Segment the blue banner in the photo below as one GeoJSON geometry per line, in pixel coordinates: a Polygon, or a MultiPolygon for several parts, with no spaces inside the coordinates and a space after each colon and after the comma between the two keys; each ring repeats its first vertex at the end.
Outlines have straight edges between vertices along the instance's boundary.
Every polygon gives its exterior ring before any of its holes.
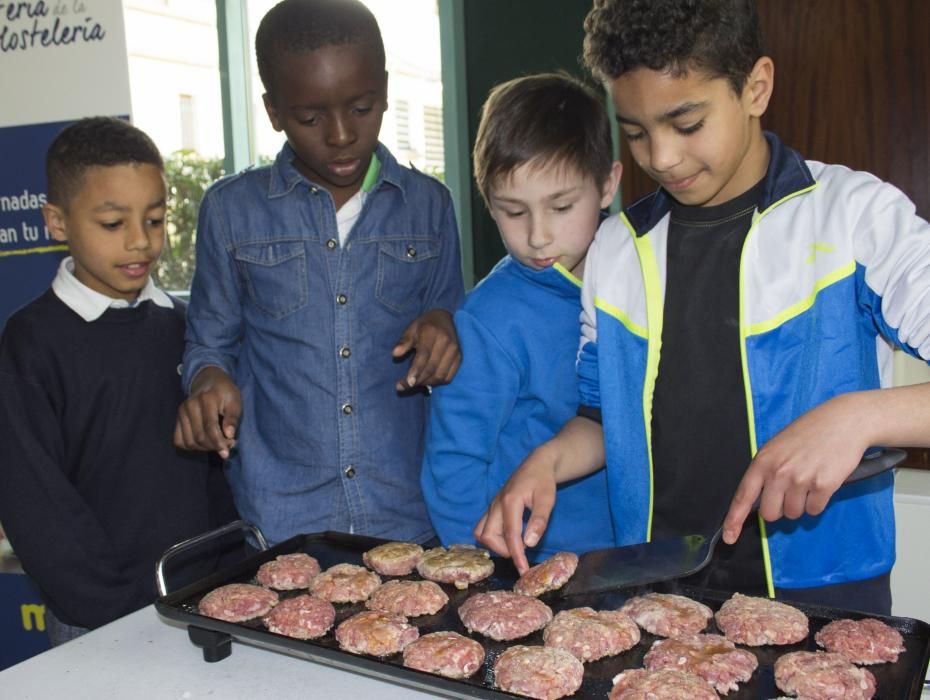
{"type": "Polygon", "coordinates": [[[4,162],[18,164],[15,168],[0,168],[0,327],[11,313],[45,291],[49,286],[61,259],[66,255],[67,247],[52,239],[44,224],[41,209],[46,197],[46,181],[44,156],[52,140],[69,122],[53,122],[0,128],[0,153],[4,154],[4,162]]]}

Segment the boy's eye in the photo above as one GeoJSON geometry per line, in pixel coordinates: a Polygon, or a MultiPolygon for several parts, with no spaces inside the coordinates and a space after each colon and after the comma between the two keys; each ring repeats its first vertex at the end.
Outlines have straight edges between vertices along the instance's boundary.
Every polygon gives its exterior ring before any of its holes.
{"type": "Polygon", "coordinates": [[[518,218],[526,212],[523,210],[504,210],[504,214],[509,218],[518,218]]]}
{"type": "Polygon", "coordinates": [[[148,225],[152,227],[161,227],[164,223],[164,218],[152,218],[148,220],[148,225]]]}
{"type": "Polygon", "coordinates": [[[555,211],[561,213],[566,212],[572,209],[574,203],[565,204],[556,206],[554,208],[555,211]]]}
{"type": "Polygon", "coordinates": [[[624,134],[628,141],[637,141],[643,139],[645,136],[645,132],[641,131],[633,133],[627,132],[625,130],[624,134]]]}
{"type": "Polygon", "coordinates": [[[319,118],[315,115],[308,116],[298,119],[298,124],[309,126],[314,126],[317,122],[319,118]]]}
{"type": "Polygon", "coordinates": [[[118,221],[106,222],[101,222],[101,226],[105,229],[109,231],[113,231],[119,229],[122,224],[122,220],[118,221]]]}
{"type": "Polygon", "coordinates": [[[357,107],[353,110],[356,114],[363,115],[368,113],[372,111],[372,107],[368,106],[366,107],[357,107]]]}
{"type": "Polygon", "coordinates": [[[704,124],[704,120],[703,119],[692,125],[681,127],[675,127],[679,134],[685,135],[689,135],[696,132],[702,128],[704,124]]]}

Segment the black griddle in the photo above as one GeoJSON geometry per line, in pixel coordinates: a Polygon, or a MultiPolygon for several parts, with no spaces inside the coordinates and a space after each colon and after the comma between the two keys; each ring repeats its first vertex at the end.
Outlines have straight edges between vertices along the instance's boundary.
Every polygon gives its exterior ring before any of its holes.
{"type": "MultiPolygon", "coordinates": [[[[484,666],[470,679],[454,680],[403,667],[401,654],[380,658],[356,655],[340,650],[332,632],[342,621],[365,608],[363,604],[337,604],[335,626],[321,639],[304,641],[269,632],[258,619],[244,623],[229,623],[200,615],[196,609],[201,598],[212,589],[230,583],[253,583],[258,566],[282,554],[304,552],[316,558],[323,569],[342,562],[362,565],[362,553],[387,540],[330,531],[296,536],[247,558],[239,564],[155,600],[156,610],[164,617],[187,625],[191,642],[202,648],[205,661],[218,661],[231,654],[233,640],[452,698],[507,698],[520,697],[494,688],[493,663],[507,647],[516,644],[543,645],[541,631],[512,642],[497,642],[465,630],[457,614],[458,607],[472,594],[500,589],[511,589],[518,575],[510,560],[495,559],[495,574],[461,592],[449,584],[440,584],[451,599],[438,614],[409,619],[418,627],[421,635],[440,630],[456,631],[479,641],[487,651],[484,666]]],[[[930,657],[930,624],[911,618],[870,616],[882,620],[902,633],[906,647],[896,663],[868,666],[877,679],[877,698],[883,700],[919,700],[930,657]]],[[[813,635],[827,623],[837,619],[866,617],[865,613],[791,603],[810,617],[810,636],[802,643],[787,646],[745,647],[757,656],[759,665],[750,682],[725,697],[736,699],[769,699],[783,694],[775,687],[773,667],[776,659],[787,652],[817,649],[813,635]]],[[[731,593],[694,589],[672,582],[647,587],[562,598],[555,592],[539,597],[556,612],[573,607],[588,606],[598,610],[617,609],[630,597],[651,591],[679,593],[700,601],[716,611],[731,593]]],[[[612,678],[624,670],[642,667],[644,656],[657,637],[644,632],[639,645],[620,655],[585,664],[584,683],[574,698],[606,698],[612,686],[612,678]]],[[[282,599],[303,591],[280,592],[282,599]]],[[[712,621],[706,632],[719,633],[712,621]]],[[[415,572],[412,576],[383,578],[419,579],[415,572]]]]}

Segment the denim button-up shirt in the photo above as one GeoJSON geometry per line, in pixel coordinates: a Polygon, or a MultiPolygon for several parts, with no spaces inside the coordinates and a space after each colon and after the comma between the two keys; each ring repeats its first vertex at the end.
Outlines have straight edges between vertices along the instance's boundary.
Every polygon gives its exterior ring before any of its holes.
{"type": "Polygon", "coordinates": [[[241,387],[243,407],[237,445],[228,461],[228,476],[241,517],[257,524],[272,544],[294,535],[330,529],[421,542],[434,535],[420,493],[419,476],[428,399],[421,391],[399,396],[394,385],[409,368],[409,360],[395,361],[390,352],[411,320],[432,309],[455,310],[463,296],[457,228],[450,194],[440,182],[400,165],[381,144],[375,153],[382,166],[344,247],[339,246],[334,202],[327,191],[304,178],[292,165],[293,151],[286,144],[272,165],[244,171],[213,184],[202,201],[196,243],[197,267],[191,290],[183,380],[187,390],[197,372],[207,366],[220,366],[241,387]]]}

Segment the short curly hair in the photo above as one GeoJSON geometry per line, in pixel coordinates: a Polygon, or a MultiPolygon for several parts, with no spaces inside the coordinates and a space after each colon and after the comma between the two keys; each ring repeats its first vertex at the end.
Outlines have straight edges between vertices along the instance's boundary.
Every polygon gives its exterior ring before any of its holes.
{"type": "Polygon", "coordinates": [[[487,204],[490,191],[498,181],[529,161],[542,166],[553,163],[575,169],[580,175],[591,177],[600,187],[610,175],[613,158],[610,124],[603,97],[579,80],[565,73],[543,73],[518,78],[499,84],[493,88],[483,106],[473,154],[475,181],[487,204]]]}
{"type": "Polygon", "coordinates": [[[151,164],[164,171],[163,159],[151,138],[140,129],[119,118],[99,116],[80,119],[64,128],[51,143],[46,155],[47,198],[50,203],[66,208],[74,195],[81,189],[85,172],[91,167],[133,164],[151,164]]]}
{"type": "Polygon", "coordinates": [[[359,0],[283,0],[268,11],[262,19],[256,32],[255,45],[257,67],[266,92],[274,98],[274,64],[281,54],[311,51],[330,46],[357,45],[372,51],[377,62],[383,68],[385,64],[385,54],[382,36],[376,19],[370,10],[359,0]]]}
{"type": "Polygon", "coordinates": [[[613,80],[640,67],[682,76],[692,69],[702,70],[712,76],[726,79],[737,94],[741,94],[753,66],[763,54],[761,30],[755,0],[594,0],[594,4],[585,19],[584,63],[599,80],[613,80]]]}

